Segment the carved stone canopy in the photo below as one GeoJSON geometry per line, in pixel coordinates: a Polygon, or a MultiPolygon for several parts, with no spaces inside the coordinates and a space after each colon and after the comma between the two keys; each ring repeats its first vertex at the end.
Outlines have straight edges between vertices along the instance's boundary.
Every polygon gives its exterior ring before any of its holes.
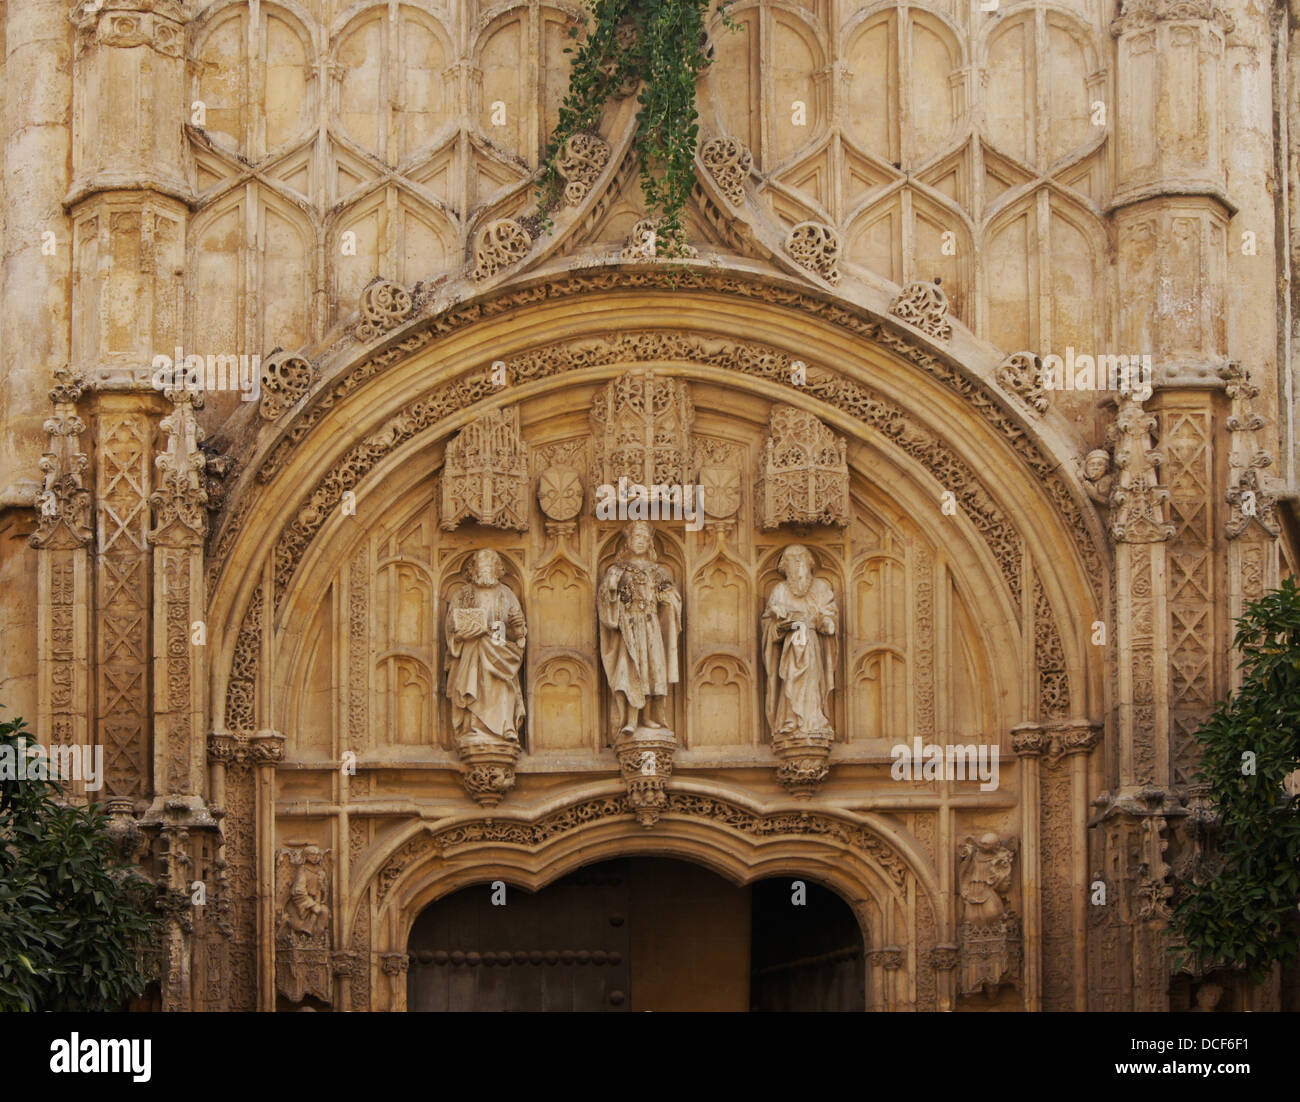
{"type": "Polygon", "coordinates": [[[606,385],[595,397],[590,414],[596,482],[617,486],[620,478],[642,485],[684,485],[693,481],[692,472],[694,408],[687,383],[647,371],[625,374],[606,385]]]}
{"type": "Polygon", "coordinates": [[[518,411],[514,407],[487,412],[463,429],[447,446],[442,474],[440,526],[451,531],[468,517],[486,526],[521,531],[528,528],[529,484],[527,449],[519,430],[518,411]]]}
{"type": "Polygon", "coordinates": [[[759,527],[765,530],[787,523],[846,526],[849,518],[849,481],[845,442],[811,414],[791,406],[779,405],[773,407],[755,488],[759,527]]]}

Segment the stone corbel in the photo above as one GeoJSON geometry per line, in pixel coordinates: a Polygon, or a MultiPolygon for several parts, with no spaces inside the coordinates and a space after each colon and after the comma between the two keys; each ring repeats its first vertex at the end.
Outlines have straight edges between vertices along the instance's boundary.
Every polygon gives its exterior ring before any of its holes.
{"type": "Polygon", "coordinates": [[[642,826],[649,828],[657,823],[663,810],[667,805],[666,780],[671,776],[676,746],[675,737],[671,731],[643,728],[639,728],[630,735],[620,735],[614,747],[620,766],[620,771],[627,789],[629,806],[642,826]]]}

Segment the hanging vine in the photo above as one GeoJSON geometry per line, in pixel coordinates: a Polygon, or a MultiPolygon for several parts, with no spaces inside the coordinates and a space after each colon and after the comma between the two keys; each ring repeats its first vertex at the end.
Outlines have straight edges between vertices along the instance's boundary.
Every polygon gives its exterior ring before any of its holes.
{"type": "MultiPolygon", "coordinates": [[[[587,0],[592,18],[584,42],[574,52],[568,90],[542,160],[542,170],[538,183],[541,221],[550,228],[549,212],[558,206],[565,182],[557,164],[567,142],[577,134],[596,131],[609,98],[641,88],[634,145],[638,156],[641,186],[650,216],[657,220],[656,255],[671,256],[685,254],[684,210],[694,184],[694,163],[698,134],[698,115],[695,101],[697,77],[711,63],[705,21],[714,0],[587,0]]],[[[726,10],[734,0],[720,0],[716,7],[724,25],[732,29],[740,27],[726,10]]],[[[576,40],[580,29],[575,25],[568,33],[576,40]]]]}

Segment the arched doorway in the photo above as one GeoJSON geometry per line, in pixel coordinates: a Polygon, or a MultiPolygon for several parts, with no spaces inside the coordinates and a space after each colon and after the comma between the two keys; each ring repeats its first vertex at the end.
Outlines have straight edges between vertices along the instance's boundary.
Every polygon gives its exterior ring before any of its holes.
{"type": "Polygon", "coordinates": [[[432,903],[417,918],[410,934],[407,1007],[417,1011],[637,1011],[864,1010],[865,967],[862,934],[850,907],[837,894],[810,881],[781,877],[738,886],[693,863],[656,857],[614,859],[583,867],[534,893],[499,882],[473,885],[432,903]]]}

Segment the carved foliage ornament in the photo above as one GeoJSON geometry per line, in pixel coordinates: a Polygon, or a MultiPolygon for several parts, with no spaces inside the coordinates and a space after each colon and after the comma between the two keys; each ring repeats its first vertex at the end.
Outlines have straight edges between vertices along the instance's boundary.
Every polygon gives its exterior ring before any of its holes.
{"type": "Polygon", "coordinates": [[[363,342],[368,341],[406,321],[413,312],[413,295],[401,285],[389,280],[375,278],[362,291],[359,303],[360,321],[355,330],[356,339],[363,342]]]}
{"type": "Polygon", "coordinates": [[[308,360],[277,347],[263,362],[261,381],[262,398],[259,408],[260,416],[267,420],[275,420],[300,399],[311,386],[314,376],[314,368],[308,360]]]}
{"type": "Polygon", "coordinates": [[[573,135],[566,141],[557,159],[556,168],[559,174],[565,181],[564,198],[569,205],[578,205],[585,199],[595,181],[609,161],[610,147],[603,139],[592,133],[582,132],[573,135]]]}
{"type": "Polygon", "coordinates": [[[1157,468],[1163,457],[1153,448],[1151,433],[1156,421],[1132,394],[1119,398],[1119,409],[1110,433],[1117,476],[1110,497],[1110,524],[1112,535],[1118,542],[1139,543],[1163,542],[1173,535],[1176,526],[1164,521],[1163,506],[1169,495],[1167,490],[1158,485],[1157,468]]]}
{"type": "Polygon", "coordinates": [[[949,319],[949,299],[941,287],[939,278],[933,282],[919,281],[907,284],[890,307],[891,314],[938,339],[946,340],[951,337],[951,323],[949,319]]]}
{"type": "Polygon", "coordinates": [[[998,369],[997,376],[998,382],[1006,389],[1021,398],[1026,404],[1039,413],[1045,412],[1050,402],[1044,383],[1045,377],[1040,358],[1031,352],[1019,352],[1007,358],[998,369]]]}
{"type": "Polygon", "coordinates": [[[1159,22],[1186,21],[1200,21],[1212,24],[1223,34],[1230,34],[1236,26],[1232,16],[1212,0],[1122,0],[1120,15],[1110,23],[1111,33],[1117,36],[1131,30],[1140,30],[1148,28],[1159,22]]]}
{"type": "Polygon", "coordinates": [[[846,442],[811,414],[791,406],[777,405],[772,408],[755,487],[759,526],[766,531],[785,523],[847,526],[849,518],[849,479],[846,455],[846,442]]]}
{"type": "Polygon", "coordinates": [[[752,169],[753,160],[750,151],[735,138],[724,137],[711,140],[701,148],[700,159],[729,202],[737,207],[744,203],[744,185],[752,169]]]}
{"type": "Polygon", "coordinates": [[[821,223],[806,221],[792,227],[785,242],[785,249],[797,264],[832,284],[837,284],[840,279],[838,264],[841,248],[837,232],[831,227],[821,223]]]}
{"type": "Polygon", "coordinates": [[[528,231],[518,222],[508,219],[501,219],[488,224],[480,235],[475,246],[475,265],[470,278],[480,282],[492,277],[523,259],[532,247],[532,239],[528,231]]]}

